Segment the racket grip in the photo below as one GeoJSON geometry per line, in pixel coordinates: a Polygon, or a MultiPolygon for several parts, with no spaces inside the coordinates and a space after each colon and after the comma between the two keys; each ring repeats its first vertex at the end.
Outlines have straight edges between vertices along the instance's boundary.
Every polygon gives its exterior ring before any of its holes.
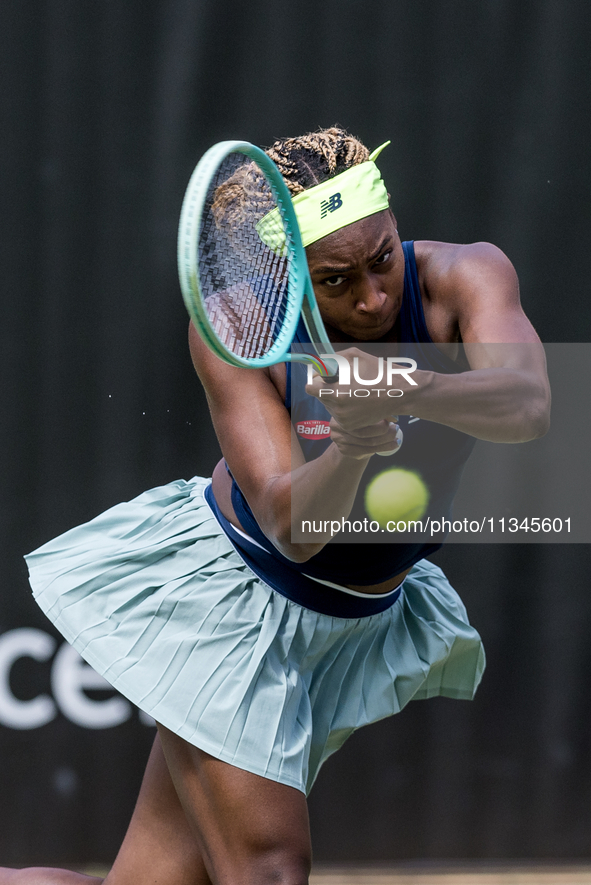
{"type": "Polygon", "coordinates": [[[397,448],[384,452],[377,452],[376,454],[383,456],[389,456],[395,454],[399,449],[402,444],[403,440],[403,432],[399,427],[396,434],[396,442],[398,443],[397,448]]]}

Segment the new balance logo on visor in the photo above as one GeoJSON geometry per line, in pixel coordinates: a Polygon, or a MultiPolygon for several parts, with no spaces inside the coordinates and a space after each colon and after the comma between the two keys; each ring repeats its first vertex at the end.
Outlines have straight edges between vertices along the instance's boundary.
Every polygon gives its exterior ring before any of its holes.
{"type": "Polygon", "coordinates": [[[328,421],[313,419],[299,422],[296,423],[296,432],[298,437],[308,439],[312,438],[321,439],[326,438],[330,436],[330,425],[328,421]]]}
{"type": "Polygon", "coordinates": [[[320,205],[321,211],[321,218],[325,218],[328,213],[331,213],[340,208],[343,204],[340,192],[331,196],[326,200],[322,201],[320,205]]]}

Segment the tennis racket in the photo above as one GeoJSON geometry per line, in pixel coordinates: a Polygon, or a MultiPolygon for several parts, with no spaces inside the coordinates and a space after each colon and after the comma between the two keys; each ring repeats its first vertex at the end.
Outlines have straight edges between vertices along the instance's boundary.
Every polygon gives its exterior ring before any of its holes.
{"type": "Polygon", "coordinates": [[[178,236],[178,266],[181,289],[186,307],[199,333],[218,357],[233,366],[259,368],[283,361],[312,362],[316,369],[328,379],[337,364],[329,367],[317,355],[334,353],[316,303],[297,220],[287,187],[273,161],[259,148],[246,142],[226,141],[215,145],[206,152],[193,172],[183,201],[178,236]],[[300,315],[304,320],[312,345],[310,354],[290,352],[300,315]]]}
{"type": "Polygon", "coordinates": [[[225,141],[212,146],[198,163],[190,179],[182,205],[178,237],[178,269],[182,295],[189,314],[202,338],[218,357],[233,366],[259,368],[280,362],[298,361],[312,364],[328,383],[336,380],[337,361],[325,358],[334,352],[325,330],[315,298],[299,227],[288,189],[276,165],[260,148],[244,141],[225,141]],[[310,353],[291,348],[300,316],[304,321],[311,343],[310,353]]]}

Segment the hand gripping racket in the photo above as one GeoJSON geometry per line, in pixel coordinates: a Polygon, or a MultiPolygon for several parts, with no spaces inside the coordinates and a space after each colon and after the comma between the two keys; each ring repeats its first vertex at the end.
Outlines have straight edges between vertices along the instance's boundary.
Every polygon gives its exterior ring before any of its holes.
{"type": "Polygon", "coordinates": [[[258,147],[243,141],[227,141],[216,144],[205,153],[191,176],[182,205],[178,237],[178,267],[182,295],[190,316],[204,341],[218,357],[233,366],[259,368],[280,362],[296,361],[311,363],[327,382],[336,381],[337,360],[323,360],[320,355],[334,354],[317,306],[296,216],[286,184],[273,161],[258,147]],[[291,348],[300,316],[302,316],[312,345],[312,353],[293,352],[291,348]]]}

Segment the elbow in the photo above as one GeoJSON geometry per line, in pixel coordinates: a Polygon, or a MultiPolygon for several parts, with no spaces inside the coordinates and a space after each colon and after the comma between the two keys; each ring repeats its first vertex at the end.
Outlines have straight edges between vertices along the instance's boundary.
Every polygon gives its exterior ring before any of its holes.
{"type": "Polygon", "coordinates": [[[527,405],[522,411],[518,422],[517,435],[515,442],[525,442],[534,440],[543,437],[548,431],[550,427],[550,398],[549,393],[544,391],[533,397],[529,401],[527,405]]]}
{"type": "Polygon", "coordinates": [[[280,554],[292,562],[297,563],[307,562],[325,546],[326,540],[311,541],[310,536],[306,537],[303,524],[301,538],[298,538],[298,520],[292,512],[290,499],[287,507],[284,495],[277,498],[267,498],[261,514],[257,519],[258,524],[265,536],[280,554]]]}
{"type": "Polygon", "coordinates": [[[268,525],[263,529],[266,536],[280,554],[293,563],[302,563],[306,562],[319,552],[325,545],[327,539],[311,542],[310,538],[305,536],[304,530],[302,529],[301,541],[298,537],[297,526],[289,520],[275,520],[272,525],[268,525]]]}
{"type": "Polygon", "coordinates": [[[548,411],[538,414],[532,422],[531,425],[531,433],[532,431],[531,439],[537,439],[546,435],[550,427],[550,414],[548,409],[548,411]]]}
{"type": "Polygon", "coordinates": [[[295,563],[304,563],[308,561],[320,551],[324,545],[317,544],[315,545],[304,543],[300,544],[291,544],[288,550],[283,552],[283,555],[291,561],[295,563]]]}
{"type": "Polygon", "coordinates": [[[270,541],[283,556],[292,562],[297,563],[304,563],[308,561],[322,549],[325,544],[317,543],[303,542],[299,543],[292,540],[291,525],[286,532],[276,533],[269,537],[270,541]]]}

